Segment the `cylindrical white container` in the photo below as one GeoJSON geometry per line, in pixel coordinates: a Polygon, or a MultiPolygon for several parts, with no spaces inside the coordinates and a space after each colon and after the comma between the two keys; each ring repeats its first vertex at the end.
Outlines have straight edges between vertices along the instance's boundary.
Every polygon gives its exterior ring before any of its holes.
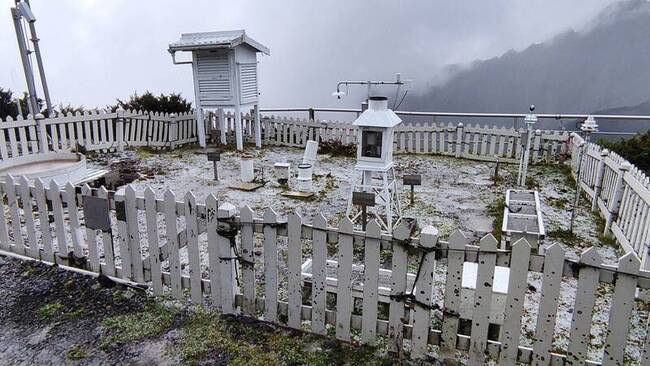
{"type": "Polygon", "coordinates": [[[252,157],[246,156],[242,156],[240,161],[241,173],[241,178],[242,182],[248,183],[254,181],[254,161],[252,157]]]}
{"type": "Polygon", "coordinates": [[[302,163],[298,165],[298,179],[297,177],[298,185],[298,190],[304,192],[312,192],[312,164],[302,163]]]}

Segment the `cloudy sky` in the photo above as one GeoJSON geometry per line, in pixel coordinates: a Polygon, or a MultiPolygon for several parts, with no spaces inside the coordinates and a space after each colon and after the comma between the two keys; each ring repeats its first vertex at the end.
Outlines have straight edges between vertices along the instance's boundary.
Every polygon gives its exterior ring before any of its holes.
{"type": "MultiPolygon", "coordinates": [[[[406,1],[384,0],[362,1],[339,0],[325,1],[290,0],[269,1],[73,0],[32,0],[52,99],[57,103],[100,107],[138,91],[150,90],[156,93],[180,92],[189,99],[194,100],[190,65],[173,65],[166,46],[183,32],[245,29],[250,36],[271,49],[271,56],[260,57],[260,88],[263,107],[281,107],[313,105],[347,107],[355,103],[351,97],[338,101],[330,96],[340,79],[394,79],[394,72],[401,72],[404,79],[412,79],[415,91],[444,79],[444,66],[497,56],[510,49],[521,50],[533,43],[540,42],[569,29],[580,29],[595,15],[614,0],[578,0],[406,1]]],[[[15,91],[26,89],[10,12],[14,0],[1,0],[0,21],[0,87],[8,87],[15,91]]]]}

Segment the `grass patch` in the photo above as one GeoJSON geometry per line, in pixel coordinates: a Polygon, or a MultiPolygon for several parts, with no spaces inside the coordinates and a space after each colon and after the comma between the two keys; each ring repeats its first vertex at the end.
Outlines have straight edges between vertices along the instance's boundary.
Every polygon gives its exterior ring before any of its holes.
{"type": "Polygon", "coordinates": [[[140,340],[156,336],[161,334],[170,328],[178,312],[176,309],[168,307],[156,302],[152,301],[145,306],[143,310],[133,313],[108,317],[102,321],[102,325],[105,329],[107,333],[100,345],[103,350],[117,345],[140,340]]]}
{"type": "Polygon", "coordinates": [[[539,190],[540,186],[539,182],[533,177],[532,176],[528,176],[525,181],[527,189],[531,190],[536,189],[534,190],[539,190]]]}
{"type": "Polygon", "coordinates": [[[552,198],[548,198],[547,201],[548,205],[559,209],[565,209],[569,203],[569,200],[565,198],[557,198],[559,199],[552,198]]]}
{"type": "Polygon", "coordinates": [[[66,358],[70,360],[79,360],[83,359],[87,357],[87,351],[80,345],[75,345],[68,349],[65,353],[66,354],[66,358]]]}
{"type": "Polygon", "coordinates": [[[46,320],[51,320],[55,317],[62,314],[64,306],[61,302],[57,301],[55,302],[49,303],[39,308],[36,312],[39,318],[46,320]]]}
{"type": "Polygon", "coordinates": [[[556,229],[547,233],[548,237],[554,239],[558,240],[568,245],[574,246],[583,242],[582,238],[576,234],[568,230],[562,229],[556,229]]]}
{"type": "Polygon", "coordinates": [[[494,224],[492,232],[493,236],[500,242],[502,233],[501,230],[503,223],[503,217],[505,206],[505,197],[501,196],[491,203],[487,208],[487,212],[490,216],[494,218],[494,224]]]}
{"type": "Polygon", "coordinates": [[[235,365],[324,365],[339,364],[362,365],[392,365],[394,361],[376,354],[376,348],[368,347],[357,347],[346,345],[340,342],[296,331],[292,331],[251,320],[235,317],[221,317],[218,312],[198,307],[189,317],[182,327],[179,342],[173,352],[180,352],[182,364],[195,365],[212,357],[214,362],[235,365]]]}
{"type": "Polygon", "coordinates": [[[572,170],[570,165],[566,164],[559,164],[558,166],[560,173],[564,176],[565,180],[565,185],[567,185],[571,190],[575,190],[576,186],[576,181],[573,175],[572,170]]]}
{"type": "Polygon", "coordinates": [[[612,235],[605,235],[604,232],[606,224],[606,220],[600,216],[597,212],[593,212],[593,219],[596,224],[597,237],[599,241],[603,244],[614,247],[617,246],[616,238],[612,235]]]}

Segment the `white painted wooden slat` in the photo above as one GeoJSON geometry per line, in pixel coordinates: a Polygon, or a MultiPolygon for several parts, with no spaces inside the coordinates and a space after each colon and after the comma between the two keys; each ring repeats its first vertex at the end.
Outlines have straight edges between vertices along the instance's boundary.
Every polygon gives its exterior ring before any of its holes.
{"type": "Polygon", "coordinates": [[[428,306],[432,306],[432,295],[433,277],[435,270],[435,253],[432,249],[436,246],[438,237],[438,230],[431,226],[427,226],[422,229],[420,239],[420,245],[428,251],[423,252],[418,276],[414,285],[415,287],[414,292],[416,301],[412,334],[412,345],[411,356],[415,359],[423,359],[426,355],[428,346],[429,330],[431,323],[431,310],[428,306]]]}
{"type": "Polygon", "coordinates": [[[25,252],[31,257],[36,259],[40,259],[40,253],[36,237],[36,232],[33,211],[32,196],[30,190],[29,182],[25,176],[19,177],[20,190],[20,194],[27,237],[29,245],[25,252]]]}
{"type": "MultiPolygon", "coordinates": [[[[52,238],[50,230],[49,211],[47,207],[46,192],[42,180],[37,177],[34,181],[34,188],[33,195],[37,204],[42,245],[43,245],[43,259],[47,261],[53,262],[54,258],[52,244],[52,238]]],[[[0,212],[4,212],[2,209],[0,212]]]]}
{"type": "Polygon", "coordinates": [[[5,193],[7,197],[7,204],[9,208],[13,232],[14,252],[21,255],[25,255],[25,246],[22,231],[22,227],[20,213],[16,191],[16,181],[14,177],[10,175],[8,175],[5,182],[5,193]]]}
{"type": "Polygon", "coordinates": [[[240,212],[241,234],[241,256],[240,265],[241,269],[243,286],[242,290],[244,299],[243,308],[243,313],[246,315],[256,317],[256,297],[255,274],[255,258],[254,253],[255,249],[255,245],[253,229],[253,211],[246,205],[240,212]]]}
{"type": "Polygon", "coordinates": [[[219,270],[219,255],[217,234],[218,224],[217,218],[218,206],[217,200],[213,193],[210,193],[206,199],[206,224],[209,266],[209,274],[211,293],[211,297],[213,304],[218,305],[221,303],[221,292],[219,270]]]}
{"type": "MultiPolygon", "coordinates": [[[[102,242],[104,262],[105,264],[104,274],[111,276],[115,276],[115,270],[114,249],[113,240],[112,229],[108,231],[102,231],[102,242]]],[[[108,199],[108,192],[104,186],[103,186],[98,189],[97,194],[98,198],[108,199]]],[[[109,219],[110,221],[110,214],[109,219]]]]}
{"type": "MultiPolygon", "coordinates": [[[[408,252],[404,244],[397,243],[393,245],[391,284],[391,299],[389,309],[389,328],[388,332],[389,342],[389,349],[393,352],[400,352],[402,347],[403,335],[403,320],[405,312],[405,305],[402,297],[406,292],[406,279],[408,263],[408,252]]],[[[398,241],[405,241],[409,239],[410,235],[410,228],[403,222],[393,230],[393,238],[398,241]]]]}
{"type": "Polygon", "coordinates": [[[301,317],[302,295],[301,291],[302,283],[301,267],[302,261],[302,243],[301,239],[302,223],[302,218],[298,213],[293,213],[288,216],[288,255],[287,264],[288,270],[287,279],[288,283],[287,287],[288,299],[288,326],[295,329],[300,329],[301,325],[301,317]]]}
{"type": "Polygon", "coordinates": [[[520,238],[512,247],[507,298],[502,329],[501,342],[502,342],[499,362],[508,365],[515,365],[517,360],[518,351],[521,328],[521,316],[527,288],[528,271],[529,265],[531,247],[525,238],[520,238]]]}
{"type": "Polygon", "coordinates": [[[129,234],[127,222],[127,212],[124,191],[121,192],[115,194],[114,198],[116,206],[116,213],[118,233],[118,240],[119,253],[121,261],[122,274],[122,278],[127,279],[132,279],[132,272],[131,255],[129,249],[129,234]]]}
{"type": "Polygon", "coordinates": [[[57,242],[57,250],[54,252],[67,257],[69,250],[65,234],[64,219],[61,197],[61,193],[58,185],[54,180],[50,180],[49,198],[51,202],[55,225],[57,242]]]}
{"type": "Polygon", "coordinates": [[[4,160],[8,158],[7,143],[6,139],[5,138],[5,133],[6,129],[0,128],[0,157],[3,161],[4,160]]]}
{"type": "Polygon", "coordinates": [[[77,144],[77,140],[75,137],[74,124],[72,123],[68,123],[67,125],[66,123],[68,137],[70,142],[69,145],[71,149],[75,149],[77,144]]]}
{"type": "Polygon", "coordinates": [[[456,341],[458,330],[460,306],[461,296],[460,297],[462,280],[463,266],[465,256],[464,251],[469,240],[457,229],[449,238],[449,245],[447,265],[447,273],[444,296],[444,304],[441,343],[441,352],[444,359],[455,359],[456,341]]]}
{"type": "Polygon", "coordinates": [[[376,342],[378,307],[378,285],[380,254],[380,248],[381,228],[375,219],[367,224],[364,251],[364,259],[365,263],[364,268],[363,301],[362,314],[362,328],[361,339],[362,343],[367,344],[374,345],[376,342]]]}
{"type": "Polygon", "coordinates": [[[202,283],[201,262],[198,239],[199,231],[198,227],[197,208],[196,198],[193,193],[188,191],[184,197],[185,209],[185,218],[187,243],[188,263],[189,267],[190,283],[191,299],[194,304],[202,304],[202,283]]]}
{"type": "Polygon", "coordinates": [[[565,251],[560,244],[552,244],[545,252],[544,268],[542,286],[539,309],[536,325],[535,341],[533,345],[533,365],[548,365],[550,361],[550,355],[556,321],[558,299],[562,278],[565,251]]]}
{"type": "Polygon", "coordinates": [[[74,255],[79,258],[84,256],[83,245],[84,240],[79,218],[78,207],[76,200],[76,188],[69,181],[66,185],[64,194],[68,214],[70,231],[73,247],[74,255]]]}
{"type": "MultiPolygon", "coordinates": [[[[86,232],[86,243],[88,251],[88,262],[90,266],[91,271],[98,273],[100,272],[100,267],[98,251],[97,246],[97,239],[96,230],[89,227],[85,224],[86,232]]],[[[82,187],[82,200],[92,196],[92,191],[88,184],[84,184],[82,187]]],[[[84,222],[86,222],[87,218],[84,214],[84,222]]]]}
{"type": "MultiPolygon", "coordinates": [[[[11,250],[10,249],[10,242],[8,232],[8,227],[5,214],[6,210],[5,205],[5,189],[6,183],[4,184],[0,183],[0,190],[2,190],[2,194],[0,194],[0,249],[7,251],[11,250]]],[[[0,130],[0,135],[2,135],[4,131],[0,130]]]]}
{"type": "Polygon", "coordinates": [[[95,143],[93,140],[91,131],[90,120],[89,122],[88,120],[83,122],[84,132],[84,139],[86,146],[87,149],[91,149],[92,150],[95,143]]]}
{"type": "Polygon", "coordinates": [[[277,220],[277,214],[270,208],[265,210],[263,218],[264,222],[264,276],[265,280],[264,289],[265,306],[264,317],[265,321],[274,322],[277,320],[277,302],[278,298],[277,291],[278,280],[277,255],[277,230],[276,226],[277,220]]]}
{"type": "Polygon", "coordinates": [[[19,136],[19,140],[21,151],[21,155],[28,155],[29,153],[29,148],[28,144],[26,131],[25,127],[20,127],[19,129],[18,127],[19,136]]]}
{"type": "Polygon", "coordinates": [[[341,340],[350,341],[350,325],[352,306],[352,299],[351,292],[352,286],[351,279],[353,248],[353,224],[346,216],[339,224],[338,247],[338,252],[337,285],[336,326],[336,338],[341,340]]]}
{"type": "Polygon", "coordinates": [[[181,273],[179,253],[178,233],[177,222],[176,197],[172,190],[167,189],[164,194],[165,208],[165,221],[167,242],[171,290],[173,297],[177,299],[182,299],[183,297],[181,281],[181,273]]]}
{"type": "Polygon", "coordinates": [[[83,133],[83,124],[80,122],[75,122],[74,124],[76,131],[76,140],[80,145],[84,145],[86,144],[83,133]]]}
{"type": "Polygon", "coordinates": [[[326,301],[327,285],[326,281],[327,239],[327,220],[320,212],[315,218],[313,224],[313,247],[312,270],[312,314],[311,325],[313,333],[322,334],[326,334],[326,301]]]}
{"type": "Polygon", "coordinates": [[[478,264],[476,287],[474,298],[469,357],[469,365],[484,365],[487,345],[487,337],[489,322],[489,316],[492,302],[493,284],[493,279],[496,262],[497,240],[490,234],[488,234],[481,239],[478,257],[478,264]]]}
{"type": "MultiPolygon", "coordinates": [[[[220,291],[220,305],[221,311],[225,314],[233,314],[235,311],[235,296],[234,259],[234,254],[233,247],[235,238],[230,238],[223,236],[218,231],[217,236],[217,243],[219,263],[220,291]]],[[[218,207],[218,219],[229,219],[234,216],[236,209],[231,203],[225,203],[218,207]]]]}
{"type": "Polygon", "coordinates": [[[596,289],[598,285],[600,271],[598,267],[601,265],[602,259],[596,248],[592,247],[582,253],[579,263],[581,264],[578,277],[578,281],[570,334],[570,342],[568,347],[567,360],[572,363],[577,364],[586,359],[587,355],[587,350],[590,339],[589,335],[592,322],[592,314],[595,302],[596,289]]]}
{"type": "Polygon", "coordinates": [[[639,273],[640,261],[634,252],[630,252],[619,259],[615,289],[614,291],[608,325],[608,332],[605,344],[603,359],[603,365],[624,365],[624,360],[626,343],[630,326],[630,319],[632,319],[632,313],[634,306],[637,283],[637,277],[639,273]]]}
{"type": "Polygon", "coordinates": [[[148,245],[150,270],[151,272],[151,279],[154,295],[158,296],[163,294],[162,276],[160,262],[160,254],[158,232],[158,225],[156,203],[156,197],[155,193],[151,187],[147,186],[144,191],[145,207],[146,225],[148,245]]]}

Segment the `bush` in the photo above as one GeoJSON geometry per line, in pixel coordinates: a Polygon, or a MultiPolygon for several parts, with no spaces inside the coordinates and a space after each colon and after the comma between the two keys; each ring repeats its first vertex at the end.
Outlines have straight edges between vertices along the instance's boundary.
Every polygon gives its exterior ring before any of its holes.
{"type": "MultiPolygon", "coordinates": [[[[0,119],[7,119],[7,117],[11,117],[16,119],[18,115],[18,110],[16,102],[18,100],[13,96],[13,92],[9,89],[4,89],[0,86],[0,119]]],[[[29,109],[27,105],[27,94],[25,93],[22,98],[18,99],[20,103],[24,118],[26,118],[29,113],[29,109]]],[[[39,105],[39,112],[44,113],[40,109],[43,105],[43,101],[39,98],[37,101],[39,105]]]]}
{"type": "Polygon", "coordinates": [[[192,103],[183,98],[180,93],[172,93],[168,95],[162,94],[160,96],[156,96],[147,90],[144,94],[140,95],[136,93],[130,96],[129,101],[124,101],[117,99],[117,104],[107,106],[107,109],[114,111],[119,107],[126,110],[131,110],[166,113],[174,113],[178,114],[191,111],[192,107],[192,103]]]}
{"type": "Polygon", "coordinates": [[[600,139],[599,144],[615,152],[646,173],[650,173],[650,132],[639,135],[637,135],[629,139],[612,142],[600,139]]]}

